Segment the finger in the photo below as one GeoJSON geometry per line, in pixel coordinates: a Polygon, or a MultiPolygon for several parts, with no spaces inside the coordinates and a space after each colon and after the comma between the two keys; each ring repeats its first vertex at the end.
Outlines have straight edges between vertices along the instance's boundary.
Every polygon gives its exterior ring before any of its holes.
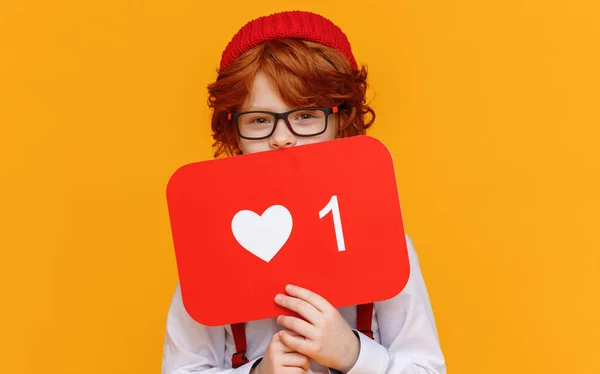
{"type": "Polygon", "coordinates": [[[282,341],[280,337],[280,333],[279,332],[275,334],[274,334],[270,345],[273,350],[277,352],[285,353],[289,353],[296,352],[295,350],[289,347],[284,343],[282,341]]]}
{"type": "Polygon", "coordinates": [[[299,335],[305,338],[315,340],[317,331],[315,327],[309,323],[299,318],[288,316],[279,315],[277,319],[277,323],[281,326],[296,333],[292,335],[299,335]]]}
{"type": "Polygon", "coordinates": [[[305,301],[315,307],[318,311],[324,312],[333,307],[328,301],[319,295],[307,289],[298,286],[292,285],[287,285],[285,288],[286,292],[291,296],[305,301]]]}
{"type": "Polygon", "coordinates": [[[308,358],[304,355],[297,352],[290,352],[292,353],[287,353],[282,356],[280,362],[282,366],[307,368],[308,364],[308,358]]]}
{"type": "Polygon", "coordinates": [[[293,336],[287,331],[282,331],[278,333],[282,343],[291,349],[297,352],[305,355],[311,357],[310,353],[314,351],[312,345],[312,341],[297,336],[293,336]]]}
{"type": "Polygon", "coordinates": [[[321,318],[321,314],[319,310],[312,305],[305,301],[298,298],[288,296],[282,294],[278,294],[275,299],[275,302],[279,305],[289,310],[297,313],[312,324],[316,324],[321,318]]]}
{"type": "Polygon", "coordinates": [[[292,336],[297,337],[304,338],[303,336],[293,331],[288,329],[285,329],[281,331],[285,331],[285,332],[290,334],[292,336]]]}
{"type": "Polygon", "coordinates": [[[309,368],[303,369],[305,368],[291,367],[287,367],[284,369],[286,369],[283,374],[306,374],[306,372],[308,369],[309,368]]]}

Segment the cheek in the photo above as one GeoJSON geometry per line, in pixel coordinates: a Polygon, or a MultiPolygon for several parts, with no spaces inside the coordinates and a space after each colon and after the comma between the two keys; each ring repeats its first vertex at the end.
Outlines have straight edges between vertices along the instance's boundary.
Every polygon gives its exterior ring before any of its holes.
{"type": "Polygon", "coordinates": [[[243,154],[249,154],[264,151],[270,149],[268,139],[259,141],[255,140],[250,141],[248,140],[238,138],[238,145],[243,154]]]}
{"type": "Polygon", "coordinates": [[[243,154],[247,154],[250,153],[251,149],[252,148],[250,143],[249,142],[243,139],[238,138],[238,146],[243,154]]]}
{"type": "Polygon", "coordinates": [[[337,117],[333,117],[329,119],[326,131],[322,134],[317,136],[305,138],[301,137],[297,139],[297,145],[312,144],[336,139],[338,136],[338,121],[337,117]]]}
{"type": "Polygon", "coordinates": [[[339,119],[338,115],[333,115],[329,120],[326,132],[322,135],[326,137],[325,141],[326,140],[332,140],[338,137],[339,119]]]}

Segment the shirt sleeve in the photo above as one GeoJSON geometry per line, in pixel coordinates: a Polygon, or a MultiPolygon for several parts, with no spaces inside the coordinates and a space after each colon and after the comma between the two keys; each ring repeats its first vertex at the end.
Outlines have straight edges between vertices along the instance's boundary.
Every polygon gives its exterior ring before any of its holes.
{"type": "Polygon", "coordinates": [[[410,263],[410,275],[406,286],[402,292],[393,298],[382,302],[375,303],[375,307],[381,340],[380,344],[359,332],[360,350],[359,356],[355,364],[348,374],[446,374],[445,360],[440,345],[435,322],[426,286],[421,272],[418,258],[411,239],[406,237],[410,263]]]}
{"type": "Polygon", "coordinates": [[[184,309],[179,284],[175,291],[173,299],[168,313],[166,331],[163,349],[162,374],[249,374],[251,368],[262,358],[257,358],[235,369],[224,367],[225,359],[225,349],[226,331],[224,326],[204,326],[194,321],[184,309]]]}

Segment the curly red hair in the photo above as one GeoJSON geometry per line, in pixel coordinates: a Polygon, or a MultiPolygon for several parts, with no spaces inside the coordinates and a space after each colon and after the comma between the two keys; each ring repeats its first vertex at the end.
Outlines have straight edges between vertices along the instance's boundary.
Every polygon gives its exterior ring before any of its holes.
{"type": "Polygon", "coordinates": [[[340,111],[340,124],[337,137],[364,135],[375,119],[375,111],[366,103],[367,71],[365,67],[355,70],[341,53],[334,49],[317,43],[296,39],[278,39],[265,42],[247,51],[224,70],[220,71],[216,81],[208,86],[209,97],[208,104],[212,111],[212,124],[214,156],[218,157],[224,154],[231,156],[241,154],[238,144],[237,134],[234,124],[226,118],[228,113],[239,111],[249,95],[255,74],[260,70],[267,75],[282,100],[292,108],[316,106],[321,107],[329,107],[343,105],[340,111]]]}

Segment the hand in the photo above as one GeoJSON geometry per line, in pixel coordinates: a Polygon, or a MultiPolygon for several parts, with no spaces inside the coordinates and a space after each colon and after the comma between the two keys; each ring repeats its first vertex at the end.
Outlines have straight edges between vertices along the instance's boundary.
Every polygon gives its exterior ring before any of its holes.
{"type": "MultiPolygon", "coordinates": [[[[265,354],[260,363],[251,370],[250,374],[305,374],[309,368],[310,364],[308,357],[295,351],[281,342],[280,335],[285,331],[281,331],[273,335],[265,354]]],[[[292,331],[288,331],[289,336],[293,336],[296,338],[303,339],[292,331]]]]}
{"type": "Polygon", "coordinates": [[[277,319],[277,324],[289,330],[280,332],[281,340],[286,346],[295,351],[305,355],[325,366],[345,373],[351,370],[359,356],[360,342],[348,324],[335,308],[326,300],[315,293],[300,287],[288,285],[285,290],[289,295],[276,295],[275,302],[279,305],[299,314],[304,320],[296,317],[280,315],[277,319]],[[289,331],[293,331],[300,336],[290,334],[289,331]]]}

